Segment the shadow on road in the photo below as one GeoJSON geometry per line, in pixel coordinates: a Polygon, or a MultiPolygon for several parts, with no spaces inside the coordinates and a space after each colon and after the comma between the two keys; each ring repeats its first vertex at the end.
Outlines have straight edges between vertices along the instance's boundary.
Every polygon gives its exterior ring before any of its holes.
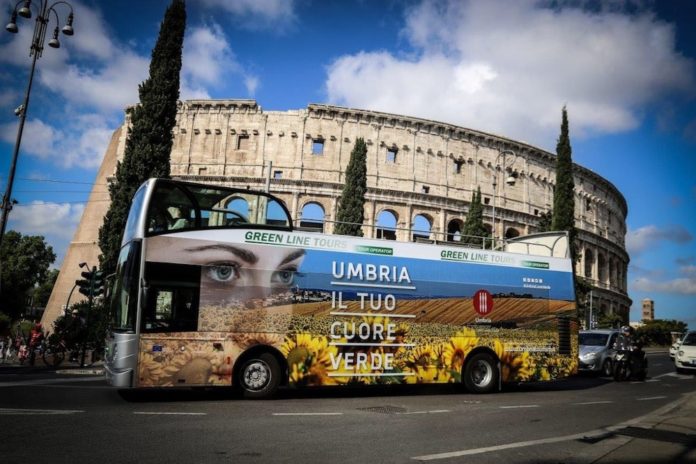
{"type": "MultiPolygon", "coordinates": [[[[432,396],[441,395],[468,394],[462,385],[455,384],[445,384],[441,385],[381,385],[359,386],[325,387],[311,387],[299,389],[287,388],[281,388],[274,399],[336,398],[398,396],[432,396]]],[[[241,394],[231,388],[217,387],[210,388],[200,387],[191,388],[174,388],[119,390],[119,395],[125,400],[131,402],[172,402],[236,400],[244,399],[241,394]]],[[[604,378],[583,375],[569,378],[561,381],[508,384],[503,384],[503,392],[556,391],[563,391],[582,390],[596,388],[612,381],[604,378]]]]}

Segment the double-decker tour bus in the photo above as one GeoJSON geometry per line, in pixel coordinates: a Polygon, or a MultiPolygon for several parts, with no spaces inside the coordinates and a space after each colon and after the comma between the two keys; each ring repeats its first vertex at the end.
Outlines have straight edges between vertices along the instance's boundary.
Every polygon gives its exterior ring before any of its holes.
{"type": "Polygon", "coordinates": [[[110,384],[117,387],[236,386],[248,397],[263,397],[273,394],[279,386],[370,385],[379,384],[462,383],[471,392],[489,392],[500,388],[501,383],[560,379],[577,371],[577,323],[573,273],[567,233],[544,233],[517,238],[494,250],[461,246],[459,242],[412,243],[296,231],[284,202],[264,192],[152,178],[140,187],[132,201],[109,299],[113,320],[107,340],[105,371],[110,384]]]}

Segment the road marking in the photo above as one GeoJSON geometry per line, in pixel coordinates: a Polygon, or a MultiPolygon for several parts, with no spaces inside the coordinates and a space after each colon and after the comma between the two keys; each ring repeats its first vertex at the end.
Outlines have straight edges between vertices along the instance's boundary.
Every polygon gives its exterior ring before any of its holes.
{"type": "Polygon", "coordinates": [[[635,418],[616,425],[571,435],[518,442],[480,448],[449,452],[434,454],[412,457],[411,459],[419,461],[428,461],[480,454],[497,451],[539,445],[550,444],[568,441],[604,436],[608,433],[615,432],[619,430],[645,422],[649,422],[657,420],[663,420],[662,416],[675,409],[690,399],[688,395],[676,401],[669,403],[646,415],[635,418]]]}
{"type": "Polygon", "coordinates": [[[666,396],[654,396],[656,397],[651,397],[637,398],[637,401],[646,401],[653,400],[664,399],[668,397],[666,396]]]}
{"type": "Polygon", "coordinates": [[[503,409],[508,409],[527,408],[537,408],[540,406],[538,405],[516,405],[514,406],[501,406],[498,408],[503,409]]]}
{"type": "Polygon", "coordinates": [[[398,413],[396,414],[402,415],[423,414],[429,414],[448,413],[452,411],[450,410],[427,410],[425,411],[416,411],[410,412],[398,413]]]}
{"type": "Polygon", "coordinates": [[[276,416],[334,416],[343,415],[343,413],[339,412],[320,412],[316,413],[274,413],[271,415],[276,416]]]}
{"type": "Polygon", "coordinates": [[[693,375],[685,374],[681,374],[674,372],[667,372],[669,373],[662,374],[654,377],[653,379],[655,379],[663,377],[672,377],[676,378],[681,379],[681,380],[694,378],[693,375]]]}
{"type": "Polygon", "coordinates": [[[586,405],[605,404],[611,404],[614,402],[612,401],[591,401],[593,402],[589,402],[571,403],[574,405],[586,405]]]}
{"type": "Polygon", "coordinates": [[[4,408],[0,408],[0,415],[66,415],[80,413],[86,412],[83,410],[60,410],[38,409],[20,409],[4,408]]]}
{"type": "Polygon", "coordinates": [[[140,411],[136,411],[138,412],[133,412],[134,415],[183,415],[200,416],[207,415],[207,413],[199,412],[154,412],[140,411]]]}

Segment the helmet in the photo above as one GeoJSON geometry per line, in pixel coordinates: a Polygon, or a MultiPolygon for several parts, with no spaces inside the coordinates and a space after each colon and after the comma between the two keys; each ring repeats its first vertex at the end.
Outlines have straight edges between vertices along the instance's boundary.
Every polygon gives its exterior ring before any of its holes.
{"type": "Polygon", "coordinates": [[[622,334],[623,333],[626,334],[630,334],[631,332],[631,327],[629,326],[622,326],[620,330],[622,334]]]}
{"type": "Polygon", "coordinates": [[[76,315],[80,314],[78,313],[80,312],[76,309],[73,309],[71,313],[71,314],[76,315]]]}

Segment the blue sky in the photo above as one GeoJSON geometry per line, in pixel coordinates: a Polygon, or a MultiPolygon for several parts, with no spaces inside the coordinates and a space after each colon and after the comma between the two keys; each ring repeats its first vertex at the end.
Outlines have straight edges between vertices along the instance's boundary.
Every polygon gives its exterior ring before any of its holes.
{"type": "MultiPolygon", "coordinates": [[[[696,328],[696,27],[696,4],[690,0],[638,1],[605,0],[509,1],[386,0],[382,1],[296,0],[188,0],[181,98],[255,98],[264,109],[303,109],[309,102],[328,103],[434,119],[523,140],[554,152],[563,104],[568,107],[574,161],[600,174],[619,188],[628,202],[629,295],[634,301],[630,319],[638,321],[641,299],[654,299],[657,317],[684,320],[696,328]]],[[[38,64],[13,195],[19,203],[11,213],[9,227],[27,234],[42,234],[58,253],[58,267],[76,227],[111,133],[122,122],[124,106],[137,102],[137,85],[146,78],[149,59],[168,0],[110,1],[69,0],[75,10],[74,37],[60,36],[61,49],[46,48],[38,64]]],[[[0,173],[4,190],[18,123],[12,111],[21,103],[28,76],[32,20],[19,20],[19,34],[0,32],[0,173]]],[[[14,3],[2,0],[5,22],[14,3]]],[[[62,21],[68,15],[57,6],[62,21]]]]}

